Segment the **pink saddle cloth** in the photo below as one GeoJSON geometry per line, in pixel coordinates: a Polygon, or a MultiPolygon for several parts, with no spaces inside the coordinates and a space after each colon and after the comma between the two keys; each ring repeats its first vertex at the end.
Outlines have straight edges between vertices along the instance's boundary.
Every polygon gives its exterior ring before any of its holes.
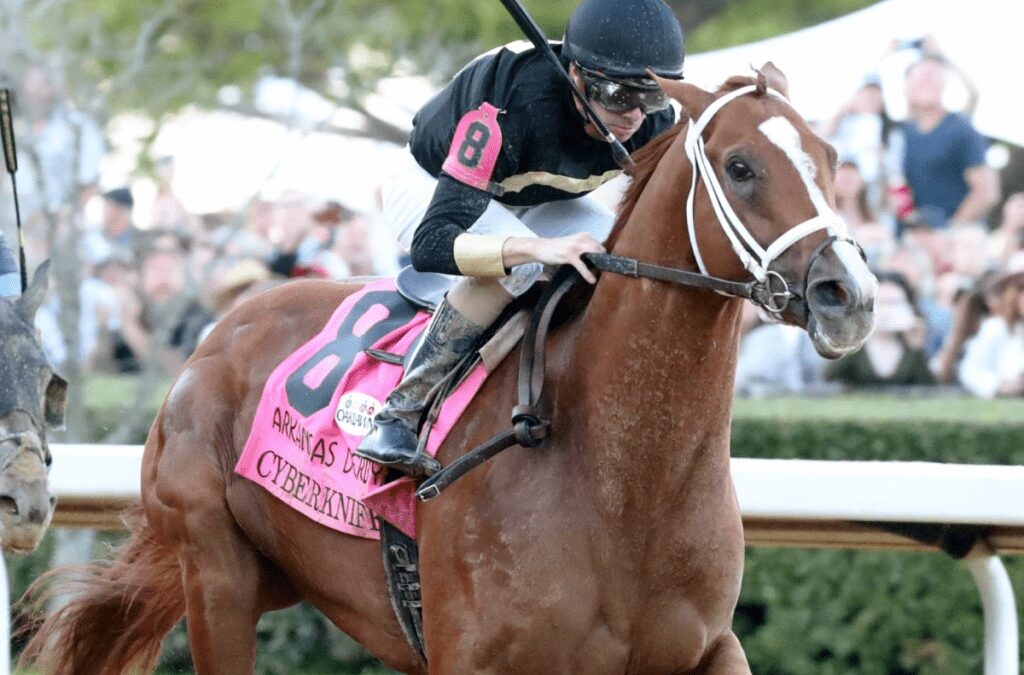
{"type": "MultiPolygon", "coordinates": [[[[371,283],[343,301],[320,332],[281,362],[266,382],[247,442],[234,470],[238,474],[262,486],[278,499],[319,523],[342,533],[378,540],[381,517],[415,538],[415,482],[408,477],[384,484],[385,469],[353,454],[384,400],[401,379],[403,368],[372,358],[362,351],[368,348],[404,355],[427,325],[430,315],[414,308],[397,293],[391,278],[371,283]]],[[[426,448],[433,456],[488,375],[488,371],[479,364],[443,405],[426,448]]]]}

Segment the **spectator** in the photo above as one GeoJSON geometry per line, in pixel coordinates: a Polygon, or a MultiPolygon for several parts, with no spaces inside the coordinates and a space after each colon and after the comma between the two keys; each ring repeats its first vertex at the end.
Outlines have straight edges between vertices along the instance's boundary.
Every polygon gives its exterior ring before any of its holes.
{"type": "Polygon", "coordinates": [[[265,263],[257,258],[245,258],[238,260],[230,260],[215,264],[209,282],[209,303],[213,311],[213,317],[200,333],[199,341],[203,341],[220,319],[235,307],[256,294],[283,281],[281,277],[273,276],[265,263]]]}
{"type": "Polygon", "coordinates": [[[155,175],[157,187],[157,193],[151,208],[150,227],[153,229],[174,231],[194,237],[202,234],[202,228],[197,218],[185,209],[173,188],[174,166],[174,161],[172,157],[161,157],[155,161],[155,175]]]}
{"type": "Polygon", "coordinates": [[[309,199],[295,192],[290,192],[283,195],[275,205],[273,223],[268,233],[271,242],[277,249],[267,262],[271,271],[285,277],[302,276],[308,272],[307,268],[313,257],[322,247],[323,242],[327,239],[327,228],[316,218],[309,199]]]}
{"type": "Polygon", "coordinates": [[[859,168],[863,182],[870,187],[870,198],[873,204],[878,196],[875,189],[880,183],[882,178],[882,162],[884,143],[891,123],[885,111],[881,85],[877,77],[869,77],[848,102],[844,104],[824,128],[824,133],[834,145],[840,157],[846,157],[859,168]]]}
{"type": "Polygon", "coordinates": [[[238,305],[238,298],[254,285],[262,284],[272,279],[271,272],[263,262],[252,258],[247,258],[233,262],[220,274],[212,296],[213,308],[219,318],[238,305]]]}
{"type": "Polygon", "coordinates": [[[162,371],[168,374],[176,372],[198,343],[200,332],[213,316],[196,301],[184,302],[187,282],[185,253],[172,239],[165,237],[156,240],[141,261],[137,287],[118,288],[120,312],[118,330],[113,333],[109,353],[114,369],[120,372],[136,372],[142,368],[144,358],[154,353],[162,371]]]}
{"type": "Polygon", "coordinates": [[[942,384],[954,384],[957,380],[957,374],[965,345],[978,331],[983,320],[991,314],[989,307],[998,304],[998,299],[988,292],[991,274],[986,274],[970,288],[960,290],[953,299],[954,317],[951,331],[941,348],[932,360],[932,368],[938,382],[942,384]]]}
{"type": "Polygon", "coordinates": [[[875,301],[876,321],[875,329],[861,350],[826,366],[825,378],[853,386],[906,386],[934,384],[934,377],[929,369],[924,347],[926,332],[925,321],[917,311],[913,290],[902,275],[880,272],[878,294],[875,301]]]}
{"type": "Polygon", "coordinates": [[[369,224],[365,217],[351,212],[346,221],[331,230],[329,246],[316,257],[331,273],[332,278],[340,279],[354,277],[372,276],[376,273],[370,239],[369,224]]]}
{"type": "Polygon", "coordinates": [[[960,226],[945,234],[945,243],[947,268],[937,279],[938,287],[951,286],[958,288],[969,288],[996,262],[989,256],[989,230],[983,225],[975,223],[960,226]]]}
{"type": "Polygon", "coordinates": [[[1002,240],[1001,245],[1000,262],[1005,265],[1015,254],[1024,249],[1024,192],[1019,192],[1012,195],[1006,200],[1002,212],[1002,221],[997,231],[1002,240]]]}
{"type": "Polygon", "coordinates": [[[982,221],[998,200],[999,186],[995,172],[985,164],[986,141],[974,128],[966,115],[947,111],[942,100],[946,82],[947,63],[937,52],[929,52],[909,67],[906,74],[906,93],[909,118],[900,125],[904,147],[903,174],[915,204],[919,207],[926,205],[938,207],[949,225],[982,221]]]}
{"type": "Polygon", "coordinates": [[[741,327],[742,336],[736,374],[736,394],[742,396],[760,396],[799,393],[821,388],[821,371],[824,360],[816,354],[814,347],[806,332],[794,326],[773,322],[765,322],[759,310],[751,303],[744,303],[741,327]]]}
{"type": "Polygon", "coordinates": [[[109,191],[103,194],[104,206],[102,221],[104,236],[111,244],[122,247],[130,248],[138,244],[139,231],[134,225],[132,213],[134,201],[130,188],[120,187],[109,191]]]}
{"type": "Polygon", "coordinates": [[[922,205],[909,213],[902,222],[901,240],[920,249],[928,254],[933,270],[936,275],[949,271],[950,267],[946,245],[945,233],[947,228],[947,220],[940,208],[930,205],[922,205]]]}
{"type": "Polygon", "coordinates": [[[12,251],[8,245],[5,237],[0,230],[0,296],[10,296],[19,295],[21,291],[20,284],[20,271],[12,251]]]}
{"type": "Polygon", "coordinates": [[[982,322],[976,335],[967,343],[963,359],[959,367],[959,376],[962,385],[972,393],[984,398],[993,398],[999,396],[1024,396],[1024,254],[1018,254],[1010,262],[1006,269],[997,275],[989,282],[988,291],[994,300],[993,315],[982,322]]]}
{"type": "MultiPolygon", "coordinates": [[[[274,204],[270,201],[259,199],[251,202],[247,207],[245,213],[245,227],[246,231],[265,240],[270,241],[271,237],[270,232],[274,228],[275,212],[274,204]]],[[[217,229],[207,226],[208,230],[217,229]]]]}
{"type": "Polygon", "coordinates": [[[916,300],[916,310],[925,318],[927,330],[925,349],[929,356],[934,355],[940,348],[953,325],[952,308],[936,301],[936,280],[934,266],[931,256],[911,238],[909,237],[885,258],[880,269],[901,275],[908,283],[916,300]]]}
{"type": "Polygon", "coordinates": [[[876,214],[869,204],[867,189],[857,164],[849,160],[841,161],[837,168],[835,180],[835,190],[838,213],[850,227],[851,234],[856,238],[863,248],[869,264],[876,267],[884,256],[890,253],[895,244],[890,229],[880,222],[876,214]]]}
{"type": "Polygon", "coordinates": [[[63,97],[64,93],[56,78],[41,65],[33,65],[26,70],[21,89],[22,96],[18,108],[24,112],[28,124],[27,143],[19,143],[19,147],[28,155],[19,166],[30,174],[18,182],[24,187],[21,199],[27,222],[33,218],[34,214],[44,209],[55,211],[64,205],[77,201],[83,203],[96,192],[100,162],[105,153],[104,138],[98,126],[85,114],[72,108],[63,97]]]}
{"type": "MultiPolygon", "coordinates": [[[[119,298],[114,286],[106,282],[108,278],[115,279],[120,275],[130,278],[131,257],[115,251],[97,266],[96,275],[85,275],[79,288],[79,301],[78,334],[69,338],[77,338],[78,360],[84,369],[91,370],[107,344],[105,336],[118,328],[119,298]]],[[[61,328],[62,309],[59,294],[53,291],[37,313],[36,324],[41,333],[43,347],[51,363],[58,368],[63,367],[68,357],[70,347],[61,328]]]]}

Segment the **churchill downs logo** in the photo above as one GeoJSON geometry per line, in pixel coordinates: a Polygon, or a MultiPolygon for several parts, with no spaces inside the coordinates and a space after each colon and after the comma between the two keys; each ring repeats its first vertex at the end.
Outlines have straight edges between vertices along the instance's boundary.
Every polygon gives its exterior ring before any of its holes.
{"type": "Polygon", "coordinates": [[[344,431],[355,436],[364,436],[370,431],[374,415],[381,409],[382,405],[379,401],[372,397],[359,392],[348,392],[341,397],[335,415],[335,419],[339,427],[344,431]]]}

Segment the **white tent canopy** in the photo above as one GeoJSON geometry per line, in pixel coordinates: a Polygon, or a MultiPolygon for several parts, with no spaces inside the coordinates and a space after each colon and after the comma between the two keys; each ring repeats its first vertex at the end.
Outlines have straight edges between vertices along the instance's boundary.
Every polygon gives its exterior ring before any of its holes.
{"type": "MultiPolygon", "coordinates": [[[[1016,53],[1024,7],[1020,0],[886,0],[868,8],[823,24],[763,41],[686,57],[686,78],[706,88],[714,88],[728,77],[770,60],[788,76],[793,105],[810,120],[827,120],[846,102],[869,74],[880,75],[890,115],[900,120],[905,114],[902,83],[905,67],[917,57],[913,51],[890,52],[892,40],[913,40],[929,34],[935,37],[945,56],[968,76],[980,94],[973,121],[983,134],[1024,146],[1024,98],[1016,72],[1016,53]]],[[[963,108],[967,90],[952,77],[946,101],[951,109],[963,108]]]]}

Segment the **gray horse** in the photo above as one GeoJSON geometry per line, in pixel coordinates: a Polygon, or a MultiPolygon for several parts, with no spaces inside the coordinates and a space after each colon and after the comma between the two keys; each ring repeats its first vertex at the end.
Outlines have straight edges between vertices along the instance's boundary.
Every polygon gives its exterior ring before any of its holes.
{"type": "Polygon", "coordinates": [[[46,436],[47,427],[58,427],[63,424],[67,382],[52,371],[39,343],[33,320],[46,292],[49,263],[45,262],[38,268],[28,289],[17,299],[0,298],[0,549],[23,554],[36,548],[52,517],[56,501],[48,486],[48,471],[52,459],[46,436]]]}

